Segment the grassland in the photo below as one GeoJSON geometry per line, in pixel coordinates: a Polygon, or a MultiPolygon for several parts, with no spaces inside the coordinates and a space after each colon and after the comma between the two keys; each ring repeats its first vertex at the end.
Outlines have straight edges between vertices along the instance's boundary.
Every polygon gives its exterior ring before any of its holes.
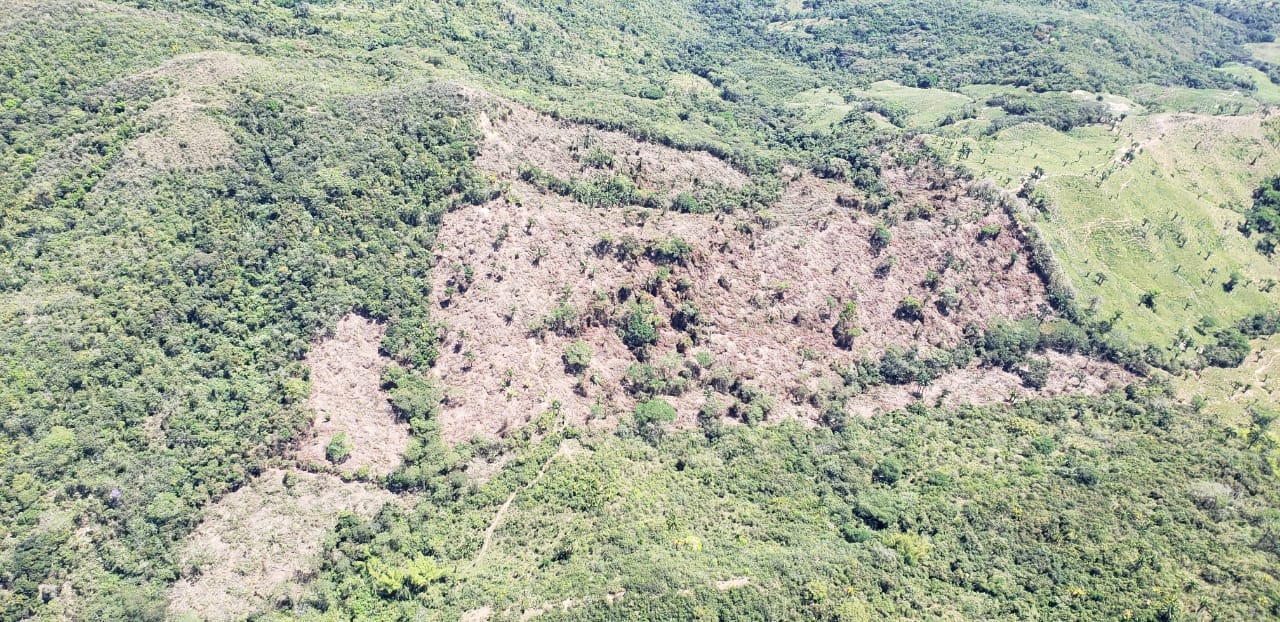
{"type": "MultiPolygon", "coordinates": [[[[1179,397],[1189,401],[1198,399],[1202,401],[1204,413],[1230,427],[1242,438],[1246,435],[1250,424],[1250,407],[1274,408],[1280,401],[1280,337],[1274,336],[1255,341],[1255,351],[1242,367],[1231,369],[1211,368],[1183,375],[1175,383],[1179,397]]],[[[1280,442],[1280,430],[1272,429],[1271,437],[1280,442]]]]}
{"type": "Polygon", "coordinates": [[[1270,285],[1280,277],[1276,264],[1265,261],[1236,229],[1254,186],[1280,166],[1280,154],[1271,136],[1273,124],[1262,115],[1228,116],[1159,113],[1130,115],[1113,126],[1087,126],[1062,133],[1038,124],[1017,125],[990,137],[980,133],[982,121],[960,123],[956,132],[934,138],[931,144],[981,177],[989,177],[1007,188],[1018,188],[1039,169],[1035,187],[1049,202],[1039,224],[1086,303],[1093,305],[1101,317],[1122,314],[1118,325],[1139,340],[1168,347],[1178,334],[1207,316],[1225,324],[1280,299],[1270,285]],[[1146,292],[1160,292],[1152,308],[1139,302],[1146,292]],[[1241,284],[1226,285],[1233,273],[1241,275],[1241,284]]]}

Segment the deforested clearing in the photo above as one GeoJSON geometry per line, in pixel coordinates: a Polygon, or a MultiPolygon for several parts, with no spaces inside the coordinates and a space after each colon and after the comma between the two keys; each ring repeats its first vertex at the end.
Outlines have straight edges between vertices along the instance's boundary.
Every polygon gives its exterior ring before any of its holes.
{"type": "MultiPolygon", "coordinates": [[[[879,214],[855,207],[862,195],[849,184],[794,171],[775,206],[759,212],[690,213],[633,206],[591,207],[513,176],[505,177],[503,197],[447,214],[439,232],[433,290],[447,334],[435,372],[447,389],[441,420],[448,441],[504,434],[537,419],[541,427],[557,416],[587,427],[609,427],[643,399],[659,394],[676,406],[678,423],[689,424],[709,401],[741,417],[754,400],[768,418],[818,419],[823,396],[842,386],[841,370],[890,350],[924,354],[952,348],[994,320],[1052,316],[1042,281],[1028,266],[1026,249],[1013,233],[1008,216],[991,201],[970,197],[967,183],[924,165],[915,169],[889,169],[884,174],[896,198],[893,207],[879,214]],[[626,342],[636,313],[653,332],[641,347],[626,342]]],[[[1083,357],[1050,354],[1042,359],[1046,376],[1032,389],[1008,370],[967,363],[935,380],[909,381],[865,391],[848,400],[849,411],[869,415],[926,399],[950,405],[1079,392],[1096,393],[1131,376],[1117,366],[1083,357]]],[[[676,153],[671,169],[693,168],[711,155],[676,153]]]]}
{"type": "Polygon", "coordinates": [[[339,321],[333,335],[318,342],[309,353],[306,361],[311,370],[312,393],[307,404],[317,414],[310,439],[298,451],[299,461],[320,464],[336,461],[342,470],[350,472],[365,469],[371,475],[385,475],[397,468],[409,439],[408,426],[396,420],[386,396],[381,389],[381,373],[388,360],[378,353],[384,327],[356,314],[349,314],[339,321]],[[349,454],[332,461],[326,451],[338,435],[345,435],[350,445],[349,454]]]}
{"type": "Polygon", "coordinates": [[[268,606],[300,596],[309,573],[318,567],[322,535],[333,529],[341,513],[348,512],[364,516],[372,515],[394,496],[384,490],[362,483],[345,483],[334,476],[270,469],[238,490],[227,495],[207,509],[203,521],[187,539],[180,552],[184,576],[171,587],[168,614],[175,619],[240,620],[268,606]]]}

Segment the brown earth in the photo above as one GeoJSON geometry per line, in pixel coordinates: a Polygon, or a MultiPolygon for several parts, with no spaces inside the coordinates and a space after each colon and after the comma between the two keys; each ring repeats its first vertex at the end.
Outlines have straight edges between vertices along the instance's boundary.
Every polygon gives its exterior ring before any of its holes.
{"type": "Polygon", "coordinates": [[[350,456],[339,465],[342,470],[352,472],[362,469],[375,476],[388,474],[398,467],[409,440],[408,426],[396,420],[386,396],[381,389],[381,374],[388,360],[378,351],[385,327],[355,314],[348,314],[338,322],[334,335],[314,344],[306,358],[311,374],[312,393],[307,404],[317,415],[310,439],[300,448],[297,458],[304,463],[327,464],[326,447],[336,434],[347,433],[352,445],[350,456]]]}
{"type": "Polygon", "coordinates": [[[348,512],[370,517],[395,495],[368,484],[346,483],[333,476],[293,471],[288,472],[295,482],[285,485],[286,471],[272,469],[207,508],[203,522],[187,540],[179,554],[185,575],[170,588],[169,618],[189,618],[213,621],[243,619],[271,604],[299,597],[310,572],[318,566],[321,538],[335,527],[340,513],[348,512]]]}
{"type": "Polygon", "coordinates": [[[623,173],[631,177],[639,188],[667,196],[710,188],[739,188],[748,181],[746,176],[723,161],[705,152],[685,152],[669,147],[639,141],[621,132],[606,131],[551,118],[513,103],[485,98],[472,92],[472,96],[483,100],[487,105],[478,118],[483,140],[476,165],[505,179],[515,179],[522,165],[535,166],[562,179],[600,177],[623,173]],[[592,165],[590,156],[594,154],[611,157],[612,165],[592,165]]]}
{"type": "MultiPolygon", "coordinates": [[[[698,305],[705,320],[695,344],[666,321],[648,362],[678,370],[699,350],[711,354],[720,370],[775,397],[780,415],[815,420],[818,412],[804,397],[824,386],[839,386],[831,367],[882,353],[888,346],[929,348],[956,345],[967,323],[985,327],[990,320],[1049,313],[1044,287],[1027,266],[1024,252],[1003,212],[965,194],[966,185],[926,166],[885,171],[885,180],[898,198],[892,212],[873,216],[846,206],[861,195],[851,186],[806,175],[794,175],[775,208],[758,214],[688,214],[631,207],[596,210],[521,182],[509,165],[515,152],[544,158],[540,166],[569,166],[570,159],[540,155],[532,140],[487,139],[480,160],[511,187],[503,198],[449,213],[441,227],[433,287],[441,305],[436,316],[450,328],[435,371],[449,391],[441,419],[447,441],[498,435],[523,425],[559,404],[559,416],[585,427],[610,426],[635,404],[624,389],[626,370],[637,359],[622,343],[614,326],[623,304],[649,290],[658,316],[667,320],[684,302],[698,305]],[[690,245],[693,254],[659,286],[647,286],[662,267],[646,257],[620,261],[614,252],[596,252],[604,235],[618,242],[630,235],[642,244],[678,237],[690,245]],[[834,344],[832,330],[844,302],[857,303],[857,324],[864,332],[847,351],[834,344]],[[582,382],[565,370],[561,354],[575,338],[590,343],[595,356],[582,382]],[[529,330],[563,301],[577,311],[580,326],[561,334],[529,330]],[[924,302],[923,318],[915,321],[896,318],[899,303],[909,295],[924,302]],[[893,239],[881,250],[869,241],[878,221],[889,221],[893,239]],[[936,304],[947,289],[954,289],[962,304],[944,314],[936,304]],[[980,229],[991,224],[1003,228],[994,239],[979,241],[980,229]],[[930,270],[940,273],[936,286],[922,284],[930,270]]],[[[901,406],[922,396],[948,403],[994,403],[1017,395],[1095,392],[1129,376],[1116,367],[1078,357],[1054,356],[1049,385],[1040,392],[1024,390],[1016,376],[997,370],[970,368],[938,380],[932,387],[882,387],[857,398],[852,410],[866,413],[901,406]]],[[[701,389],[670,398],[682,423],[692,422],[704,399],[701,389]]],[[[671,151],[667,170],[705,170],[709,155],[671,151]]]]}

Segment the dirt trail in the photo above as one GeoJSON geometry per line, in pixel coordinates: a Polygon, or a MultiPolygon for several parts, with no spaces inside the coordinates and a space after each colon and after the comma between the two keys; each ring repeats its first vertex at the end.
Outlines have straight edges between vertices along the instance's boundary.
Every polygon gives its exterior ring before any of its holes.
{"type": "Polygon", "coordinates": [[[570,454],[572,450],[572,441],[563,441],[557,449],[543,464],[536,475],[529,483],[517,490],[512,492],[500,507],[486,529],[481,548],[472,562],[473,567],[481,560],[491,546],[493,536],[496,531],[509,507],[520,493],[527,491],[537,484],[545,475],[554,459],[570,454]]]}

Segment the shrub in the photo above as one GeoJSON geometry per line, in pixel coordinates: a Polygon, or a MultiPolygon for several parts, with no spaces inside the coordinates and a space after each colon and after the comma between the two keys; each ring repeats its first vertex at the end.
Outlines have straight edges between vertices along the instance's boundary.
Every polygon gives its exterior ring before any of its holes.
{"type": "Polygon", "coordinates": [[[892,232],[882,223],[877,223],[871,235],[870,240],[872,248],[878,251],[887,247],[892,240],[892,232]]]}
{"type": "Polygon", "coordinates": [[[567,372],[575,375],[585,370],[591,363],[593,352],[591,346],[587,343],[581,340],[576,340],[566,346],[562,358],[567,372]]]}
{"type": "Polygon", "coordinates": [[[918,299],[909,295],[900,300],[894,316],[905,321],[923,321],[924,317],[924,312],[923,303],[918,299]]]}
{"type": "Polygon", "coordinates": [[[704,213],[709,210],[703,207],[696,197],[687,192],[681,192],[672,200],[672,208],[678,212],[687,213],[704,213]]]}
{"type": "Polygon", "coordinates": [[[1161,291],[1157,289],[1149,289],[1139,296],[1139,303],[1154,311],[1156,301],[1161,294],[1161,291]]]}
{"type": "Polygon", "coordinates": [[[832,330],[833,337],[837,346],[844,349],[851,349],[854,339],[864,333],[857,325],[857,305],[852,302],[846,302],[839,315],[837,322],[832,330]]]}
{"type": "Polygon", "coordinates": [[[700,310],[694,303],[684,303],[674,312],[671,318],[671,327],[687,332],[692,336],[696,337],[697,329],[702,320],[700,310]]]}
{"type": "Polygon", "coordinates": [[[995,240],[1003,230],[1000,224],[991,224],[981,227],[978,237],[979,241],[995,240]]]}
{"type": "Polygon", "coordinates": [[[656,343],[658,339],[657,320],[651,304],[632,303],[628,306],[618,330],[619,335],[625,345],[634,352],[643,353],[647,347],[656,343]]]}
{"type": "Polygon", "coordinates": [[[956,289],[952,288],[948,288],[943,290],[936,305],[939,311],[944,315],[948,315],[959,310],[962,305],[962,299],[956,289]]]}
{"type": "Polygon", "coordinates": [[[1250,345],[1247,337],[1240,331],[1234,328],[1228,328],[1215,333],[1216,343],[1205,350],[1204,357],[1207,364],[1212,366],[1229,368],[1238,366],[1243,363],[1250,350],[1250,345]]]}
{"type": "Polygon", "coordinates": [[[980,356],[983,362],[988,365],[1000,367],[1007,370],[1013,370],[1018,366],[1039,342],[1040,334],[1038,323],[1032,317],[1016,322],[998,320],[992,323],[983,336],[979,344],[980,356]]]}
{"type": "Polygon", "coordinates": [[[651,242],[646,249],[646,255],[652,260],[658,263],[676,263],[683,264],[692,253],[692,248],[684,241],[676,236],[665,240],[651,242]]]}
{"type": "Polygon", "coordinates": [[[533,322],[529,327],[529,333],[534,336],[542,337],[548,330],[562,336],[570,336],[578,334],[582,328],[578,311],[570,304],[565,302],[556,306],[550,314],[533,322]]]}
{"type": "Polygon", "coordinates": [[[886,458],[878,463],[873,470],[873,477],[874,481],[891,485],[899,481],[903,475],[903,466],[901,462],[893,458],[886,458]]]}
{"type": "Polygon", "coordinates": [[[632,261],[639,257],[643,250],[643,246],[640,241],[633,236],[629,235],[623,235],[616,241],[615,254],[616,258],[620,261],[632,261]]]}
{"type": "Polygon", "coordinates": [[[1043,357],[1029,357],[1024,366],[1018,370],[1017,374],[1021,379],[1024,386],[1034,389],[1040,389],[1045,388],[1052,365],[1048,359],[1043,357]]]}
{"type": "Polygon", "coordinates": [[[326,445],[326,457],[332,464],[340,464],[348,459],[353,447],[348,435],[344,432],[340,432],[331,438],[330,442],[326,445]]]}
{"type": "Polygon", "coordinates": [[[654,398],[637,404],[633,412],[634,420],[637,430],[643,437],[652,440],[661,435],[663,425],[674,421],[676,414],[675,408],[661,398],[654,398]]]}

